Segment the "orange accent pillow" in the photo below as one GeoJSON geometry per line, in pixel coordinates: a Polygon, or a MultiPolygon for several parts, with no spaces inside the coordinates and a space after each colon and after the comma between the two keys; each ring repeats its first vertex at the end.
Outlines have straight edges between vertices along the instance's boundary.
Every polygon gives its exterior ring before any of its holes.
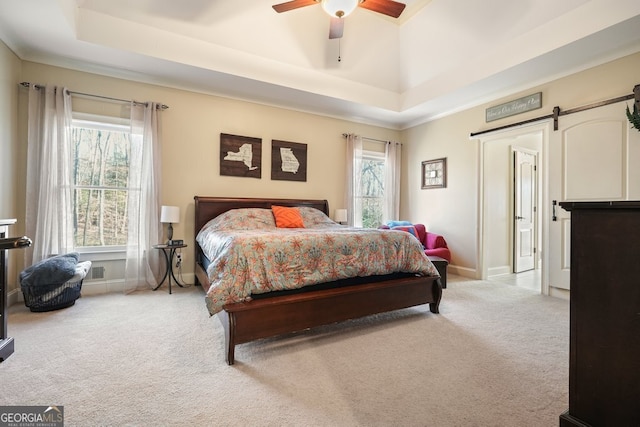
{"type": "Polygon", "coordinates": [[[276,206],[272,206],[272,210],[275,220],[277,227],[282,228],[304,228],[304,224],[302,218],[298,209],[292,207],[276,206]]]}

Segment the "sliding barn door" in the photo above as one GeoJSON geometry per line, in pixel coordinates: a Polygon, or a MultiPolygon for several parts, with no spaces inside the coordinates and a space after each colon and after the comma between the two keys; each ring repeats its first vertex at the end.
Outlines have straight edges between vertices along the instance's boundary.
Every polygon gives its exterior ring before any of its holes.
{"type": "MultiPolygon", "coordinates": [[[[618,103],[560,117],[558,130],[550,132],[549,143],[549,205],[552,209],[549,230],[549,279],[550,291],[554,288],[569,290],[570,245],[570,214],[558,206],[561,201],[569,201],[624,200],[628,198],[629,138],[629,125],[625,113],[625,103],[618,103]]],[[[594,250],[606,250],[606,248],[594,248],[594,250]]]]}

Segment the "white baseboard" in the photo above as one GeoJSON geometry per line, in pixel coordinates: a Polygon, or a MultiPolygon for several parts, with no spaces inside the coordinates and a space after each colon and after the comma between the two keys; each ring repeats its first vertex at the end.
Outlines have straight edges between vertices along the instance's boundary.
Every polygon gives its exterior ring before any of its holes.
{"type": "Polygon", "coordinates": [[[477,273],[476,269],[467,268],[449,264],[447,268],[448,275],[449,274],[453,274],[472,279],[476,279],[477,277],[477,273]]]}
{"type": "MultiPolygon", "coordinates": [[[[94,295],[115,292],[124,292],[124,280],[112,280],[110,281],[92,281],[83,283],[81,294],[84,295],[94,295]]],[[[8,305],[10,306],[16,304],[24,304],[24,298],[21,289],[14,289],[8,293],[8,305]]]]}
{"type": "Polygon", "coordinates": [[[508,264],[504,266],[494,267],[488,269],[487,273],[487,277],[490,278],[503,275],[507,275],[512,273],[511,268],[508,264]]]}
{"type": "Polygon", "coordinates": [[[195,273],[187,273],[185,274],[181,274],[178,278],[185,282],[183,283],[189,286],[193,286],[194,285],[196,280],[195,275],[195,273]]]}
{"type": "Polygon", "coordinates": [[[7,295],[7,305],[10,306],[24,301],[22,293],[20,289],[14,289],[10,291],[9,291],[7,295]]]}
{"type": "Polygon", "coordinates": [[[549,296],[550,296],[567,300],[570,300],[570,291],[566,289],[557,288],[557,287],[550,286],[549,289],[549,296]]]}
{"type": "MultiPolygon", "coordinates": [[[[82,295],[95,295],[116,292],[124,292],[124,279],[117,280],[99,281],[93,280],[84,282],[82,288],[82,295]]],[[[190,286],[195,283],[195,273],[177,274],[176,272],[176,277],[185,285],[190,286]]],[[[172,290],[178,287],[172,278],[172,290]]],[[[161,287],[168,287],[168,282],[165,280],[161,287]]]]}
{"type": "MultiPolygon", "coordinates": [[[[84,281],[82,286],[81,295],[85,296],[92,295],[100,295],[100,294],[124,292],[125,288],[125,283],[124,279],[100,281],[97,280],[84,281]]],[[[7,305],[11,306],[15,304],[24,304],[24,298],[21,290],[19,288],[8,291],[7,305]]],[[[178,276],[184,284],[189,285],[194,284],[195,275],[192,273],[188,274],[183,274],[182,276],[178,276]]],[[[173,281],[172,288],[178,287],[173,281]]],[[[163,287],[168,285],[166,281],[164,282],[163,287]]]]}
{"type": "Polygon", "coordinates": [[[124,292],[124,285],[125,283],[123,278],[118,280],[98,281],[95,280],[83,282],[81,293],[83,295],[96,295],[108,293],[119,292],[124,292]]]}

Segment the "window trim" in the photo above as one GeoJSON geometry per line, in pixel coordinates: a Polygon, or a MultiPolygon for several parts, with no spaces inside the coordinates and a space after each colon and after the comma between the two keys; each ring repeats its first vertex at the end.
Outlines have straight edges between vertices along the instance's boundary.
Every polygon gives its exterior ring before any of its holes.
{"type": "MultiPolygon", "coordinates": [[[[82,127],[90,129],[131,133],[131,119],[118,117],[78,112],[72,112],[71,127],[82,127]]],[[[107,246],[73,246],[78,253],[88,256],[97,260],[121,260],[126,258],[127,249],[126,245],[111,245],[107,246]]],[[[71,184],[71,189],[122,190],[130,191],[137,190],[127,187],[92,186],[71,184]]]]}
{"type": "Polygon", "coordinates": [[[386,153],[382,152],[367,150],[363,150],[362,153],[362,158],[364,159],[379,160],[385,161],[385,154],[386,153]]]}
{"type": "Polygon", "coordinates": [[[72,112],[72,126],[75,126],[75,122],[94,123],[105,126],[93,127],[103,129],[113,126],[113,129],[106,129],[108,130],[124,130],[130,133],[131,127],[131,120],[127,118],[86,113],[78,112],[72,112]]]}

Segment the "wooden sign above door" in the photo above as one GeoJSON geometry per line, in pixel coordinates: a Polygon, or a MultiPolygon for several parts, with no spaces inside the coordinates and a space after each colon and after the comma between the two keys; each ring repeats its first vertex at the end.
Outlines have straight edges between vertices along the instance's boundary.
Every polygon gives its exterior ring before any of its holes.
{"type": "Polygon", "coordinates": [[[534,94],[530,95],[492,107],[486,108],[486,122],[489,122],[507,117],[533,110],[541,108],[542,104],[542,93],[539,92],[534,94]]]}

